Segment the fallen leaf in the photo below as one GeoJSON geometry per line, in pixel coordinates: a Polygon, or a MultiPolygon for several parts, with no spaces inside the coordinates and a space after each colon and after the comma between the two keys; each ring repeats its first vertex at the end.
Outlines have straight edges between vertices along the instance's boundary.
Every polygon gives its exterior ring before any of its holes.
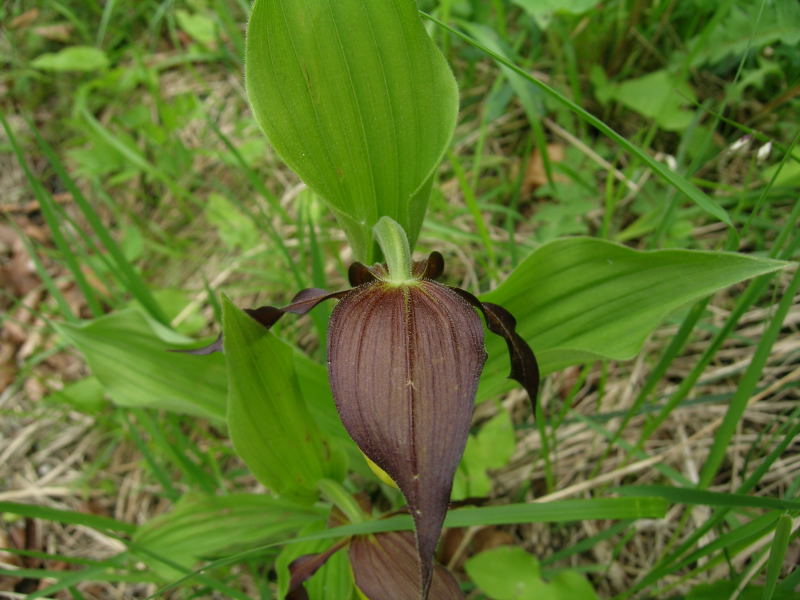
{"type": "MultiPolygon", "coordinates": [[[[522,190],[524,194],[529,195],[533,193],[537,188],[548,183],[548,180],[543,158],[538,148],[534,148],[529,158],[524,177],[523,182],[522,190]]],[[[547,144],[547,153],[551,164],[563,161],[565,156],[563,146],[559,144],[547,144]]],[[[565,181],[566,179],[562,174],[553,173],[555,181],[565,181]]]]}
{"type": "Polygon", "coordinates": [[[22,13],[11,20],[8,24],[8,29],[14,29],[26,27],[35,21],[38,17],[40,13],[39,9],[33,8],[22,13]]]}
{"type": "Polygon", "coordinates": [[[56,41],[65,42],[69,41],[73,28],[72,24],[66,23],[59,23],[57,24],[45,25],[37,27],[33,30],[35,34],[47,39],[56,41]]]}

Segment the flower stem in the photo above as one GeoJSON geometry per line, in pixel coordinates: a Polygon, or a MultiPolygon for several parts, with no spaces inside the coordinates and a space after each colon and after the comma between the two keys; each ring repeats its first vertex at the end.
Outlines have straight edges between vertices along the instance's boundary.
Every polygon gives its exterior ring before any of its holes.
{"type": "Polygon", "coordinates": [[[373,232],[385,258],[388,270],[387,282],[394,285],[402,285],[413,281],[411,257],[407,235],[403,228],[395,220],[385,216],[380,218],[373,228],[373,232]]]}

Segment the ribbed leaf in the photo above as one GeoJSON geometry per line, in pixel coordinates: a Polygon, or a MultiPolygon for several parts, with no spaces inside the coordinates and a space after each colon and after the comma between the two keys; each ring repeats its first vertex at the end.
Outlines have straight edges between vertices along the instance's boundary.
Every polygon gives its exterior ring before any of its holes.
{"type": "Polygon", "coordinates": [[[296,377],[291,349],[248,315],[234,306],[228,299],[224,299],[223,308],[224,349],[228,363],[229,388],[228,405],[228,426],[234,448],[260,482],[279,494],[308,501],[316,499],[316,481],[326,477],[338,479],[343,477],[344,457],[332,439],[324,437],[306,406],[296,377]]]}
{"type": "Polygon", "coordinates": [[[225,361],[221,355],[203,357],[171,352],[167,350],[192,341],[149,320],[140,312],[134,309],[126,309],[77,325],[63,323],[55,325],[56,329],[81,351],[95,376],[115,403],[126,406],[146,407],[162,409],[220,420],[224,419],[226,402],[225,361]]]}
{"type": "Polygon", "coordinates": [[[264,495],[246,494],[232,494],[227,496],[184,496],[171,511],[151,520],[140,528],[133,537],[134,551],[139,547],[142,558],[158,573],[166,579],[175,578],[183,574],[159,561],[141,550],[146,550],[189,569],[201,558],[210,558],[224,550],[240,550],[281,539],[315,521],[325,521],[326,511],[268,497],[264,495]]]}
{"type": "Polygon", "coordinates": [[[455,124],[458,102],[457,86],[448,66],[424,30],[413,0],[257,0],[254,5],[247,34],[246,75],[248,95],[256,118],[280,156],[308,184],[330,203],[349,235],[359,258],[370,263],[371,229],[381,215],[391,216],[405,228],[414,243],[422,222],[430,188],[431,176],[449,143],[455,124]]]}
{"type": "MultiPolygon", "coordinates": [[[[638,352],[648,334],[672,311],[688,303],[743,280],[782,268],[787,263],[732,253],[679,250],[637,251],[606,241],[589,238],[570,238],[551,242],[540,247],[524,260],[496,290],[482,296],[480,300],[496,303],[507,309],[517,319],[517,331],[534,349],[543,374],[566,366],[599,358],[629,359],[638,352]]],[[[504,389],[503,372],[508,368],[501,341],[488,338],[489,354],[481,394],[486,395],[504,389]]]]}

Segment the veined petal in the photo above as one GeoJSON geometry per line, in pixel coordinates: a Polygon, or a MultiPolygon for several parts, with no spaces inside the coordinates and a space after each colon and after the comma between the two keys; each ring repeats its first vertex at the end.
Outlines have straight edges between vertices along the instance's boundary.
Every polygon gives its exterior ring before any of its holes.
{"type": "Polygon", "coordinates": [[[470,304],[451,289],[429,280],[422,280],[409,285],[393,286],[380,281],[365,285],[344,297],[333,311],[328,336],[329,375],[334,398],[345,427],[365,454],[392,477],[405,496],[415,522],[423,597],[427,597],[433,571],[433,556],[449,501],[453,479],[467,440],[479,376],[486,358],[481,321],[470,304]]]}
{"type": "MultiPolygon", "coordinates": [[[[398,531],[355,537],[351,542],[349,552],[350,560],[357,587],[371,600],[417,600],[419,596],[418,571],[414,540],[412,533],[398,531]]],[[[453,575],[442,565],[434,565],[430,590],[430,598],[437,600],[463,600],[464,597],[453,575]]]]}
{"type": "Polygon", "coordinates": [[[489,330],[505,339],[509,353],[511,369],[508,377],[515,380],[521,384],[528,394],[534,413],[536,404],[540,375],[538,363],[532,350],[525,340],[516,331],[516,320],[510,312],[499,305],[478,300],[475,296],[463,289],[452,287],[451,289],[458,294],[483,313],[489,330]]]}

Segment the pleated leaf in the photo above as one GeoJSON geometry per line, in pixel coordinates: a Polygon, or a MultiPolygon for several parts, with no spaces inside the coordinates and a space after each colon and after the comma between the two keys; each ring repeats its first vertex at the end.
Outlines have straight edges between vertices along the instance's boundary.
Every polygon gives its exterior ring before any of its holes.
{"type": "MultiPolygon", "coordinates": [[[[680,250],[636,251],[614,243],[590,238],[567,238],[542,245],[520,264],[500,286],[479,299],[501,305],[516,317],[518,333],[534,348],[543,375],[569,365],[603,358],[630,359],[639,351],[647,336],[674,310],[738,282],[783,268],[784,262],[733,253],[680,250]]],[[[509,386],[503,380],[508,368],[502,341],[488,337],[487,344],[489,355],[480,396],[500,391],[509,386]]]]}
{"type": "Polygon", "coordinates": [[[241,494],[222,496],[189,495],[182,497],[172,510],[149,521],[137,530],[133,537],[134,549],[159,575],[166,579],[176,578],[184,574],[160,561],[149,553],[161,556],[185,568],[191,568],[200,558],[211,558],[223,551],[232,552],[283,539],[315,522],[324,522],[326,515],[325,510],[304,506],[282,499],[274,499],[262,494],[241,494]]]}
{"type": "Polygon", "coordinates": [[[221,355],[205,357],[169,352],[169,348],[175,348],[193,341],[149,320],[137,309],[124,309],[96,319],[79,324],[55,323],[56,329],[83,354],[92,372],[110,398],[119,405],[160,409],[209,418],[221,421],[225,417],[226,404],[225,361],[221,355]]]}
{"type": "Polygon", "coordinates": [[[292,350],[252,318],[234,306],[227,298],[223,300],[224,349],[228,364],[229,390],[227,415],[230,437],[237,452],[260,482],[280,495],[310,502],[317,498],[316,483],[323,478],[341,479],[344,475],[344,457],[335,440],[322,433],[306,406],[295,372],[292,350]]]}
{"type": "Polygon", "coordinates": [[[448,145],[455,125],[458,105],[457,86],[449,67],[422,27],[414,0],[255,0],[247,32],[246,77],[248,96],[256,118],[281,158],[333,208],[361,259],[371,261],[371,228],[382,214],[392,217],[406,229],[413,243],[421,225],[430,190],[431,176],[448,145]]]}

